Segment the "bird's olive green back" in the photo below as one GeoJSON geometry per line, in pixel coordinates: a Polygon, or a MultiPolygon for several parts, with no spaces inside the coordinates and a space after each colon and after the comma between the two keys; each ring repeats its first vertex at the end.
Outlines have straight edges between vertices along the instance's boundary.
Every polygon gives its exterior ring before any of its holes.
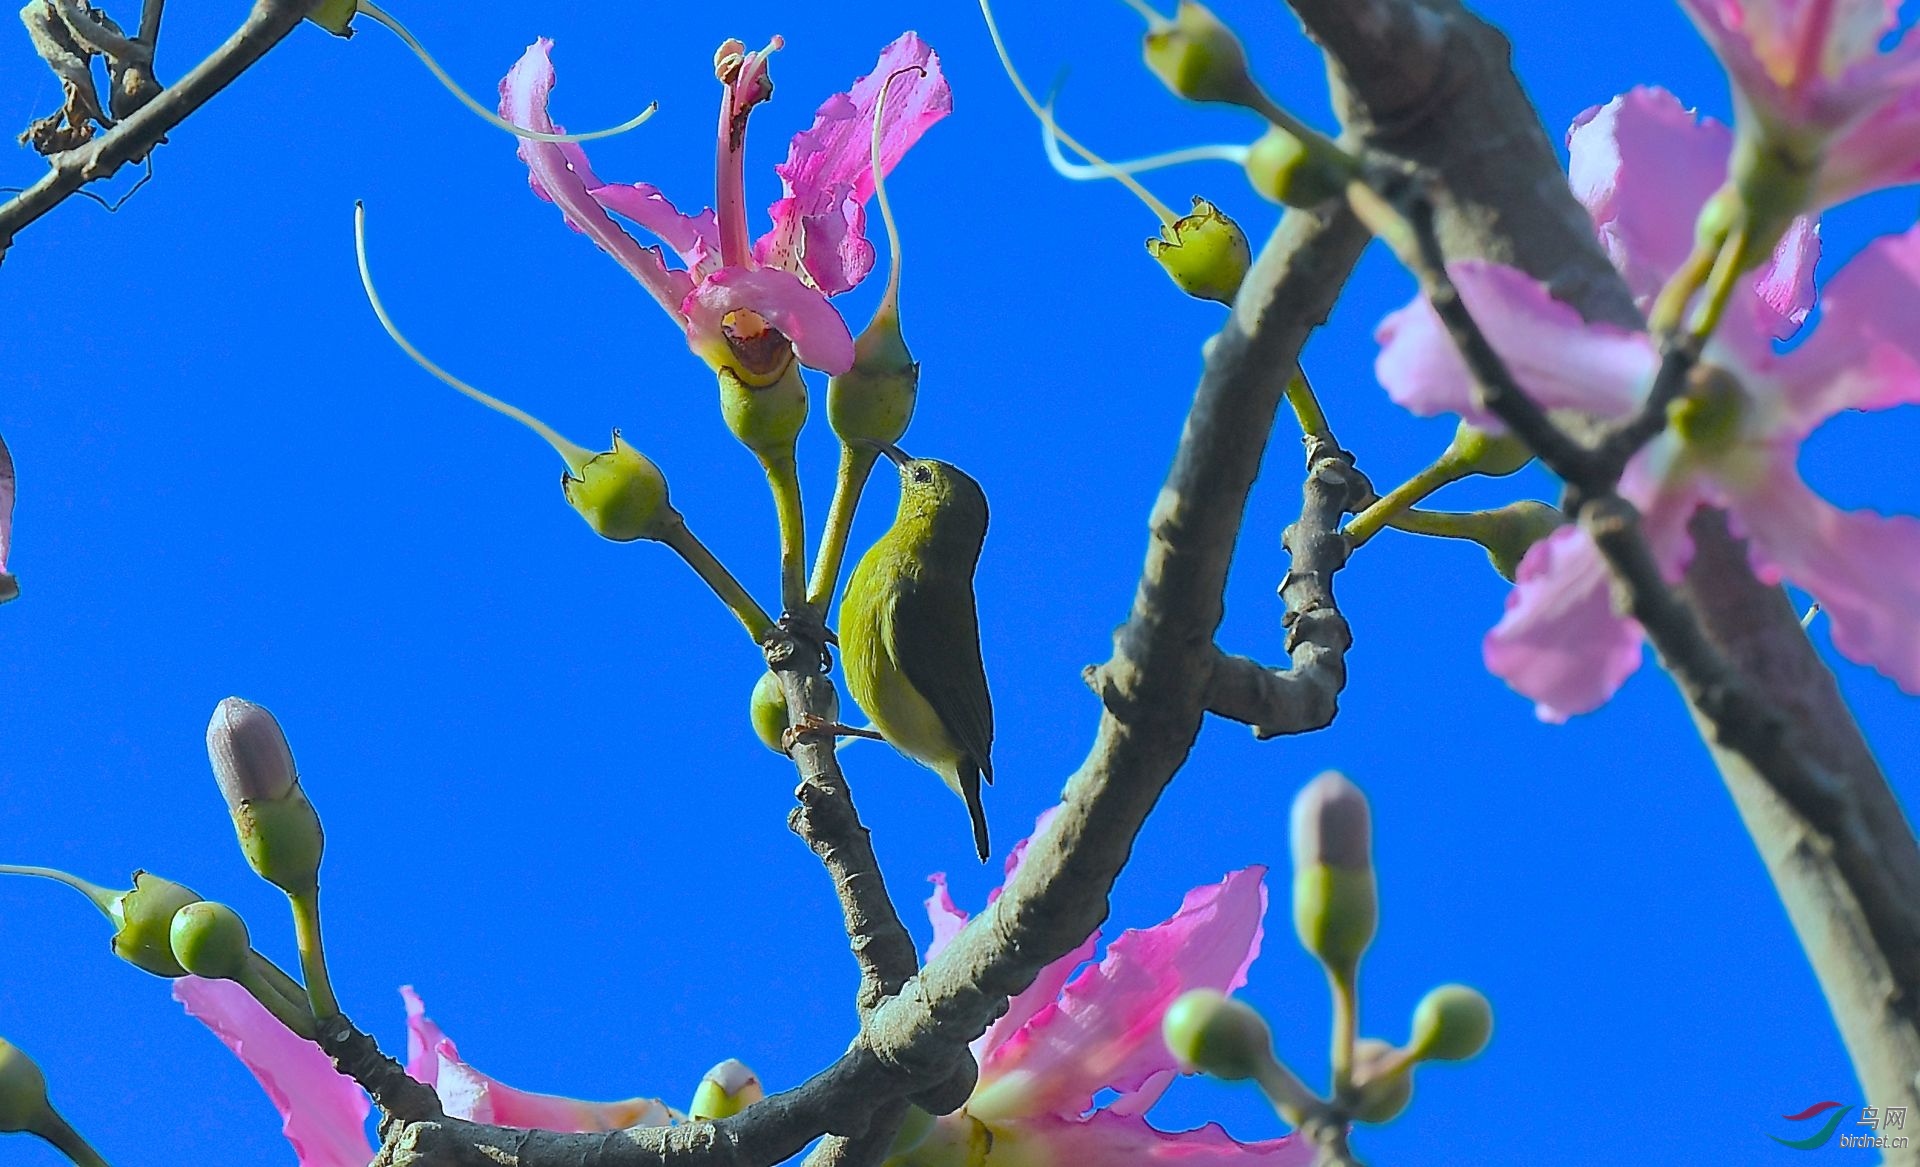
{"type": "Polygon", "coordinates": [[[973,577],[989,520],[984,493],[971,477],[947,463],[915,459],[902,473],[902,518],[918,509],[929,522],[914,569],[902,574],[893,623],[894,653],[911,684],[932,706],[955,741],[991,784],[992,709],[981,651],[973,577]],[[932,482],[920,481],[915,471],[923,468],[932,472],[932,482]]]}

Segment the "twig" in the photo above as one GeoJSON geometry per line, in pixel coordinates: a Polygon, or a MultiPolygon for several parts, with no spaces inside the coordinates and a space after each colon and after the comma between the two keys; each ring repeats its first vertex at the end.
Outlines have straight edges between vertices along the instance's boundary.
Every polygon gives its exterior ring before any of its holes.
{"type": "Polygon", "coordinates": [[[391,1119],[406,1123],[438,1120],[444,1117],[439,1098],[432,1087],[409,1076],[400,1065],[381,1051],[374,1039],[361,1031],[344,1015],[337,1013],[318,1022],[315,1041],[333,1061],[337,1069],[367,1090],[378,1107],[391,1119]]]}
{"type": "Polygon", "coordinates": [[[230,38],[186,75],[92,142],[49,157],[50,170],[16,197],[0,206],[0,259],[20,231],[88,183],[111,175],[123,164],[143,158],[166,134],[263,56],[299,24],[309,5],[299,0],[256,0],[248,18],[230,38]]]}

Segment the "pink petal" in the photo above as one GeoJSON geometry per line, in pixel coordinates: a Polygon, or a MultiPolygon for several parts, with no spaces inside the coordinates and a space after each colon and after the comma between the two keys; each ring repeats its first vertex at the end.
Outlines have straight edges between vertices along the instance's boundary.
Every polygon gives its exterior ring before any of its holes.
{"type": "Polygon", "coordinates": [[[683,215],[656,187],[649,184],[597,184],[589,178],[588,185],[592,196],[605,210],[620,214],[644,227],[671,248],[691,272],[704,275],[718,266],[719,236],[715,211],[706,209],[696,216],[683,215]]]}
{"type": "MultiPolygon", "coordinates": [[[[578,143],[561,144],[521,139],[517,152],[529,169],[529,181],[535,195],[558,206],[569,226],[583,233],[619,262],[669,311],[675,311],[691,285],[691,278],[681,273],[669,273],[658,248],[644,248],[613,221],[590,193],[590,187],[601,185],[588,166],[578,143]]],[[[501,82],[499,114],[516,125],[543,132],[561,132],[548,115],[548,102],[556,77],[549,55],[553,41],[541,37],[530,46],[501,82]]]]}
{"type": "Polygon", "coordinates": [[[1125,1094],[1151,1094],[1137,1107],[1142,1110],[1165,1084],[1164,1071],[1177,1067],[1160,1034],[1161,1016],[1176,997],[1193,988],[1210,988],[1230,992],[1244,983],[1247,968],[1259,951],[1266,902],[1264,868],[1255,866],[1232,873],[1220,883],[1193,889],[1173,918],[1151,928],[1122,933],[1099,964],[1088,968],[1066,986],[1058,1001],[1043,1008],[987,1056],[969,1111],[981,1117],[1051,1115],[1076,1118],[1091,1108],[1095,1094],[1106,1087],[1125,1094]]]}
{"type": "Polygon", "coordinates": [[[910,31],[883,50],[873,71],[821,105],[811,128],[794,136],[787,161],[775,168],[783,179],[783,197],[769,208],[774,227],[755,244],[755,259],[761,264],[805,275],[826,295],[840,294],[858,284],[873,267],[874,249],[864,236],[864,204],[873,193],[872,134],[875,109],[883,86],[887,91],[887,106],[882,116],[880,156],[883,175],[891,170],[932,124],[951,113],[951,92],[935,52],[910,31]],[[907,72],[888,86],[889,77],[916,66],[926,73],[907,72]]]}
{"type": "Polygon", "coordinates": [[[14,598],[18,593],[17,584],[6,569],[11,542],[12,520],[15,502],[16,478],[13,460],[4,440],[0,438],[0,602],[14,598]]]}
{"type": "Polygon", "coordinates": [[[951,897],[945,873],[939,871],[927,877],[935,888],[925,902],[934,937],[925,952],[925,961],[930,963],[940,955],[951,941],[969,923],[969,914],[957,908],[951,897]]]}
{"type": "Polygon", "coordinates": [[[462,1061],[455,1046],[425,1013],[423,1003],[410,986],[401,987],[408,1019],[408,1074],[435,1086],[448,1116],[499,1125],[573,1133],[613,1131],[635,1126],[667,1125],[675,1114],[657,1099],[635,1098],[618,1102],[596,1103],[518,1090],[495,1081],[462,1061]]]}
{"type": "Polygon", "coordinates": [[[744,310],[757,314],[791,341],[796,354],[803,365],[835,375],[845,372],[853,363],[853,339],[846,323],[824,294],[804,284],[796,275],[776,269],[722,268],[696,286],[680,306],[686,322],[690,348],[717,366],[734,360],[722,327],[730,314],[744,310]]]}
{"type": "Polygon", "coordinates": [[[1920,521],[1908,516],[1888,517],[1866,511],[1843,512],[1816,495],[1798,477],[1790,450],[1785,452],[1746,489],[1733,496],[1733,514],[1750,541],[1755,568],[1770,583],[1786,577],[1819,600],[1835,646],[1846,657],[1879,670],[1910,694],[1920,694],[1920,521]]]}
{"type": "Polygon", "coordinates": [[[1817,181],[1813,200],[1820,206],[1833,206],[1864,193],[1920,181],[1920,92],[1907,88],[1835,140],[1827,150],[1817,181]]]}
{"type": "MultiPolygon", "coordinates": [[[[1542,406],[1577,410],[1602,416],[1616,416],[1629,412],[1658,365],[1654,351],[1646,336],[1603,324],[1586,324],[1574,309],[1554,299],[1544,285],[1514,268],[1469,259],[1448,268],[1470,313],[1520,385],[1542,406]]],[[[1384,319],[1375,333],[1381,349],[1376,361],[1376,376],[1394,401],[1423,417],[1450,412],[1497,433],[1505,428],[1476,402],[1469,372],[1437,315],[1422,297],[1384,319]]]]}
{"type": "Polygon", "coordinates": [[[1143,1163],[1177,1163],[1189,1167],[1230,1167],[1245,1163],[1262,1163],[1277,1167],[1308,1167],[1316,1160],[1313,1144],[1297,1136],[1246,1143],[1238,1142],[1216,1123],[1186,1132],[1166,1132],[1155,1129],[1142,1118],[1103,1110],[1084,1118],[1045,1117],[989,1123],[995,1153],[992,1162],[1039,1163],[1079,1167],[1120,1167],[1143,1163]]]}
{"type": "Polygon", "coordinates": [[[1613,608],[1608,570],[1588,535],[1577,527],[1565,527],[1533,546],[1522,560],[1502,618],[1483,640],[1483,654],[1487,668],[1519,693],[1535,701],[1537,716],[1555,724],[1602,706],[1641,664],[1643,634],[1638,624],[1613,608]]]}
{"type": "Polygon", "coordinates": [[[241,1060],[259,1082],[283,1120],[283,1133],[295,1151],[299,1167],[366,1167],[374,1153],[364,1129],[371,1102],[357,1084],[338,1072],[317,1045],[292,1033],[238,984],[189,976],[173,981],[173,996],[241,1060]]]}

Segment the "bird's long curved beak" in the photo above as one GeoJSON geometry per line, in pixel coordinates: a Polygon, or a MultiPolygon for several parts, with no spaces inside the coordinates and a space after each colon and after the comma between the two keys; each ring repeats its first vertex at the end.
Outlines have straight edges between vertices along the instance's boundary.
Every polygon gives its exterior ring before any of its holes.
{"type": "Polygon", "coordinates": [[[870,443],[898,467],[903,467],[912,460],[910,455],[896,445],[876,443],[870,443]]]}

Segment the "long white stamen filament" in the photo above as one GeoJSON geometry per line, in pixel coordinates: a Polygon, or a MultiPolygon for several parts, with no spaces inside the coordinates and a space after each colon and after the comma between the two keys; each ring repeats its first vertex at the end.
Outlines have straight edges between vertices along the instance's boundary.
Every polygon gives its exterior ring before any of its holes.
{"type": "Polygon", "coordinates": [[[355,249],[363,289],[378,320],[395,344],[424,370],[459,392],[495,411],[522,423],[547,441],[577,477],[594,456],[592,452],[566,439],[535,417],[470,385],[444,370],[413,346],[399,330],[388,314],[374,287],[368,264],[364,233],[364,204],[355,201],[355,249]]]}
{"type": "Polygon", "coordinates": [[[901,75],[912,72],[923,78],[927,75],[924,68],[914,64],[895,71],[883,83],[877,99],[870,139],[870,158],[876,198],[888,239],[890,270],[882,304],[896,304],[901,272],[902,258],[900,238],[885,187],[884,162],[882,154],[885,104],[890,87],[901,75]]]}
{"type": "MultiPolygon", "coordinates": [[[[1043,125],[1052,124],[1051,116],[1034,97],[1018,73],[1004,44],[987,0],[977,0],[1000,62],[1019,95],[1043,125]]],[[[1167,225],[1175,223],[1180,217],[1128,174],[1121,172],[1114,175],[1115,179],[1138,197],[1167,225]]],[[[1056,126],[1054,130],[1060,142],[1095,166],[1104,164],[1100,158],[1056,126]]]]}
{"type": "Polygon", "coordinates": [[[1115,178],[1121,174],[1134,174],[1202,161],[1223,161],[1243,167],[1251,150],[1244,144],[1226,143],[1196,146],[1122,162],[1105,162],[1099,166],[1069,161],[1060,150],[1057,128],[1051,117],[1052,101],[1045,106],[1047,114],[1043,121],[1043,142],[1049,160],[1055,171],[1063,177],[1076,181],[1091,181],[1115,178]]]}
{"type": "Polygon", "coordinates": [[[651,103],[637,115],[623,123],[607,129],[578,133],[549,133],[518,126],[477,101],[455,82],[422,45],[398,20],[370,0],[358,0],[357,9],[388,28],[419,58],[442,85],[473,112],[491,124],[521,138],[543,142],[562,143],[583,142],[623,134],[645,123],[658,110],[658,103],[651,103]]]}

